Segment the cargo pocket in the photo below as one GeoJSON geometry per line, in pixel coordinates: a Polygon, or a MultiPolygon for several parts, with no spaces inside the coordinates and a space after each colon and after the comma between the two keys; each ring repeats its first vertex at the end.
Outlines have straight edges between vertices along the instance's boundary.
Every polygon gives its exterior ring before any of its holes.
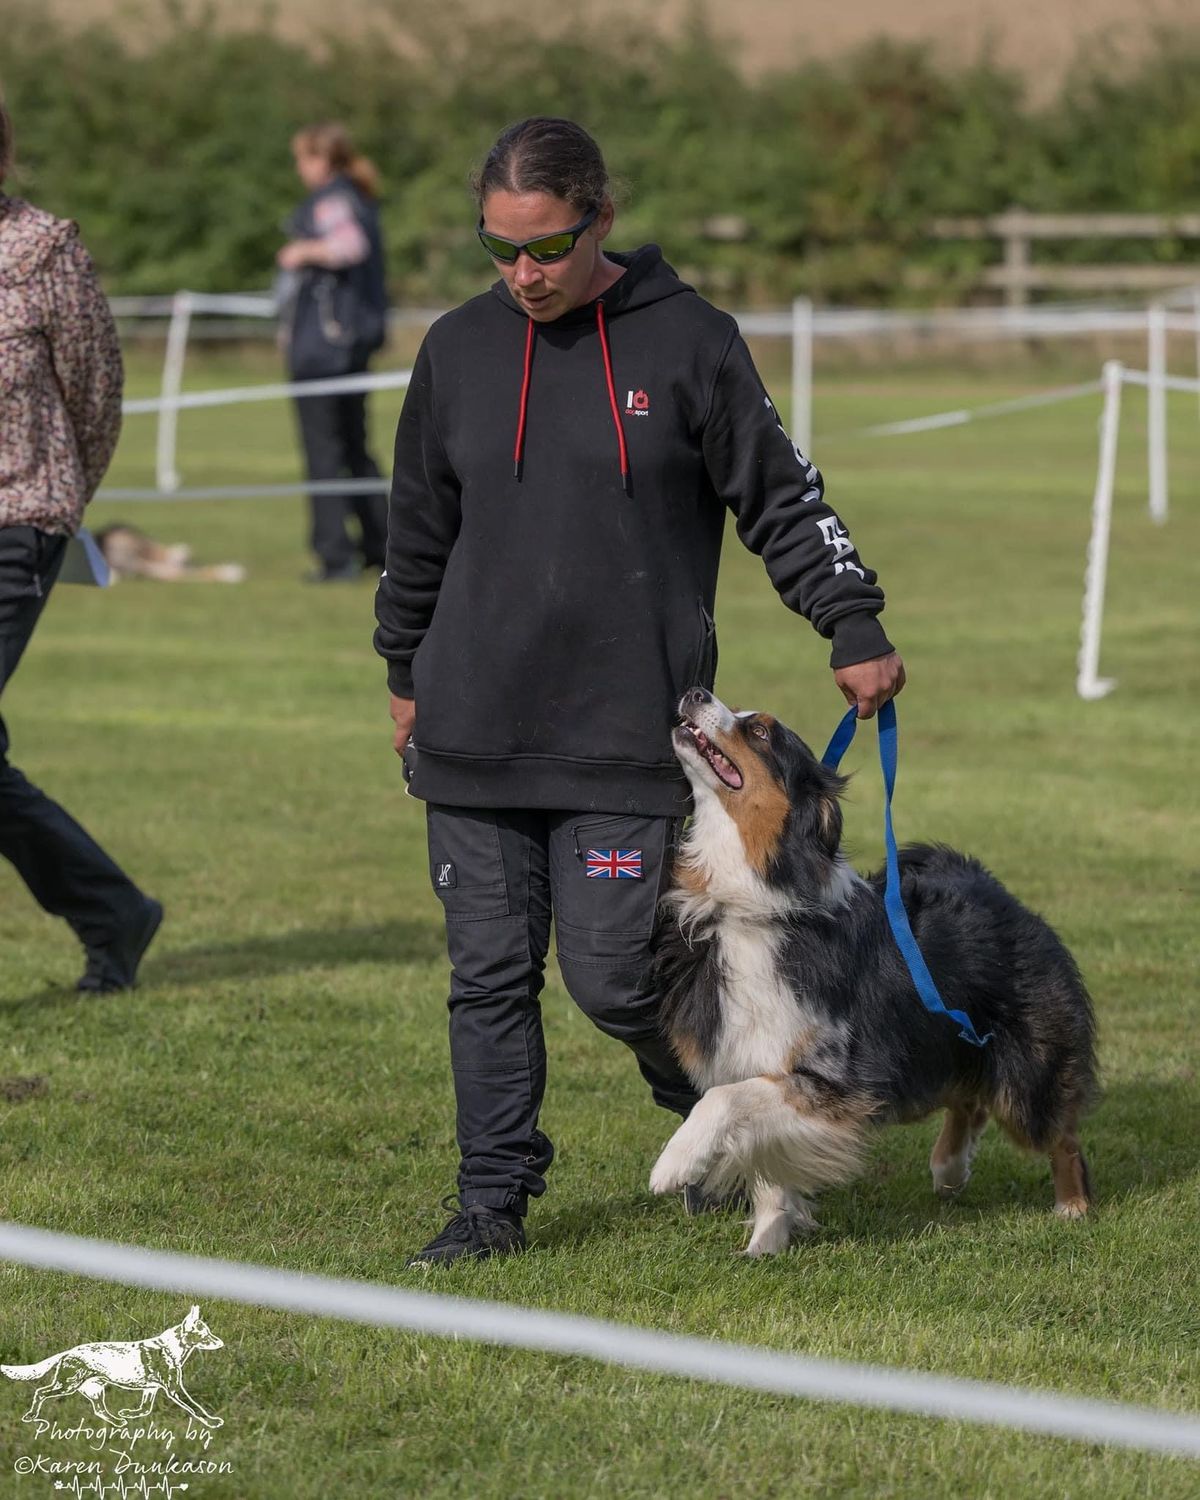
{"type": "Polygon", "coordinates": [[[431,883],[444,908],[447,921],[469,921],[509,916],[510,909],[498,828],[494,814],[427,804],[427,826],[431,883]]]}
{"type": "Polygon", "coordinates": [[[578,818],[565,822],[552,846],[553,901],[559,950],[565,955],[587,961],[620,958],[648,942],[652,932],[675,820],[665,817],[620,814],[578,818]]]}

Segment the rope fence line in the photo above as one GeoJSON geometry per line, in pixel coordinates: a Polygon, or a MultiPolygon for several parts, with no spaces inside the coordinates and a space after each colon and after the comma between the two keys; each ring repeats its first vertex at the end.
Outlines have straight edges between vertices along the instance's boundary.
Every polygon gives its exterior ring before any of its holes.
{"type": "Polygon", "coordinates": [[[363,373],[307,381],[222,388],[164,396],[127,400],[122,403],[122,414],[127,415],[157,413],[279,399],[292,396],[300,398],[322,395],[405,388],[410,384],[412,372],[410,368],[373,374],[363,373]]]}
{"type": "Polygon", "coordinates": [[[251,498],[282,498],[300,494],[317,495],[331,494],[348,495],[388,493],[391,487],[390,480],[381,477],[376,479],[358,479],[310,481],[302,479],[272,484],[189,487],[166,491],[151,487],[112,488],[98,492],[94,501],[140,502],[159,501],[171,502],[251,498]]]}
{"type": "Polygon", "coordinates": [[[412,1332],[571,1357],[745,1389],[1013,1429],[1034,1434],[1200,1459],[1200,1417],[983,1381],[780,1352],[530,1308],[129,1246],[0,1222],[0,1259],[32,1268],[63,1272],[130,1286],[412,1332]]]}
{"type": "Polygon", "coordinates": [[[869,426],[843,435],[881,437],[913,434],[947,427],[963,425],[976,420],[1013,414],[1099,393],[1103,387],[1101,379],[1085,382],[992,403],[973,408],[964,408],[913,419],[869,426]]]}

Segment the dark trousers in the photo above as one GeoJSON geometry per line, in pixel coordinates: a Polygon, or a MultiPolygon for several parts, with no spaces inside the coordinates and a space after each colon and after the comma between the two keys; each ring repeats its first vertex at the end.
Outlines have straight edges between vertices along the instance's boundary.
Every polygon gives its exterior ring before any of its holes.
{"type": "Polygon", "coordinates": [[[657,1103],[684,1116],[698,1097],[658,1028],[658,1002],[647,982],[650,942],[658,897],[666,877],[679,824],[671,818],[533,811],[482,811],[429,804],[427,814],[432,883],[444,906],[452,973],[449,1003],[450,1049],[456,1095],[461,1201],[525,1212],[528,1197],[542,1194],[554,1146],[537,1127],[547,1074],[539,999],[553,916],[560,970],[573,999],[597,1027],[630,1047],[657,1103]]]}
{"type": "MultiPolygon", "coordinates": [[[[84,944],[101,946],[139,911],[144,899],[138,889],[68,813],[33,785],[7,760],[9,743],[4,723],[0,718],[0,854],[12,863],[43,910],[66,920],[84,944]]],[[[61,566],[67,540],[26,526],[0,527],[0,693],[15,672],[61,566]]]]}
{"type": "MultiPolygon", "coordinates": [[[[308,478],[313,481],[379,478],[380,470],[367,448],[366,394],[359,392],[306,397],[295,401],[308,478]]],[[[343,495],[332,493],[310,494],[311,546],[326,571],[345,569],[358,558],[366,565],[383,569],[387,536],[387,497],[385,493],[343,495]],[[347,519],[352,515],[357,519],[360,535],[357,544],[347,533],[347,519]]]]}

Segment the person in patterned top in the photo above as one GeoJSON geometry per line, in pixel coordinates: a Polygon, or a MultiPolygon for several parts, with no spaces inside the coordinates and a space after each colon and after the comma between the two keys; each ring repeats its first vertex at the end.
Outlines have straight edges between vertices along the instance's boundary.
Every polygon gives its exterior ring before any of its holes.
{"type": "MultiPolygon", "coordinates": [[[[61,568],[67,546],[113,455],[120,427],[123,369],[115,325],[76,226],[3,191],[12,152],[11,122],[0,103],[0,693],[14,673],[61,568]]],[[[162,919],[162,905],[143,893],[70,815],[8,762],[8,734],[0,717],[0,854],[10,861],[42,908],[67,921],[85,948],[86,968],[76,987],[86,993],[104,993],[132,986],[140,961],[162,919]]]]}

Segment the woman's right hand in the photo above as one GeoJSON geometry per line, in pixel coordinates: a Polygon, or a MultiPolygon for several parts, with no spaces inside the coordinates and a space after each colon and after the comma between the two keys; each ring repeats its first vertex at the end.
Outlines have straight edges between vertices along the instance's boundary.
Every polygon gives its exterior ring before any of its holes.
{"type": "Polygon", "coordinates": [[[393,747],[397,755],[402,756],[412,736],[415,720],[415,700],[396,696],[393,693],[390,697],[390,712],[394,727],[393,747]]]}

